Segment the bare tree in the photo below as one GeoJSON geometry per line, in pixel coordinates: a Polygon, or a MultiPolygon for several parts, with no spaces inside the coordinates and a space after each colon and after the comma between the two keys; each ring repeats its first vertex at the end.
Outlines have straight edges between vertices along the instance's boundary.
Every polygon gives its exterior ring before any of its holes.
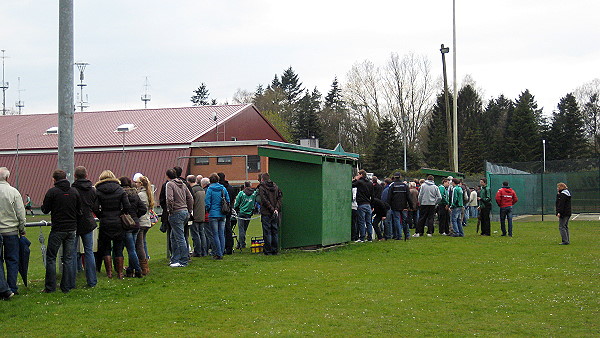
{"type": "Polygon", "coordinates": [[[252,103],[255,93],[249,91],[244,89],[238,88],[234,94],[232,100],[234,104],[245,104],[252,103]]]}
{"type": "Polygon", "coordinates": [[[586,133],[589,139],[594,146],[594,151],[597,155],[600,151],[600,79],[597,78],[587,83],[586,83],[579,87],[574,91],[574,95],[583,114],[585,125],[586,133]]]}

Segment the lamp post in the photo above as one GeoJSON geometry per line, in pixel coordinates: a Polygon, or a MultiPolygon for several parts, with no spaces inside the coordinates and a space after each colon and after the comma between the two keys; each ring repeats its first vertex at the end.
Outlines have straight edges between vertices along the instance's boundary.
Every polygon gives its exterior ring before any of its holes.
{"type": "Polygon", "coordinates": [[[453,154],[453,170],[457,173],[459,169],[458,164],[458,149],[457,116],[457,81],[456,58],[456,29],[455,0],[453,0],[453,80],[454,84],[453,85],[454,89],[453,96],[453,154]]]}
{"type": "Polygon", "coordinates": [[[406,116],[403,116],[403,120],[404,138],[403,146],[404,148],[404,171],[406,174],[407,170],[407,135],[408,131],[407,128],[407,124],[409,120],[408,116],[404,115],[406,116]]]}
{"type": "Polygon", "coordinates": [[[122,147],[121,166],[121,172],[122,176],[125,176],[125,135],[127,131],[126,130],[122,130],[124,131],[121,131],[122,137],[122,147]]]}
{"type": "Polygon", "coordinates": [[[544,139],[542,140],[543,148],[543,168],[541,176],[541,200],[542,198],[541,207],[541,217],[542,223],[544,220],[544,176],[546,169],[546,140],[544,139]]]}
{"type": "Polygon", "coordinates": [[[444,90],[445,101],[446,123],[446,130],[448,145],[448,151],[449,167],[452,168],[453,166],[453,157],[452,136],[451,132],[452,128],[451,123],[452,119],[451,118],[449,100],[448,91],[447,76],[445,56],[446,53],[449,53],[449,47],[445,47],[442,43],[440,50],[442,57],[443,68],[444,90]]]}

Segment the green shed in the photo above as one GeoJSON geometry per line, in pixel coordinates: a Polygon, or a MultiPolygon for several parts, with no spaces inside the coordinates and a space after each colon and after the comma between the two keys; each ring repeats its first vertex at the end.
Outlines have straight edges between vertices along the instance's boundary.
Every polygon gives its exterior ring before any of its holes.
{"type": "Polygon", "coordinates": [[[422,168],[421,167],[420,172],[424,174],[425,176],[430,175],[434,176],[434,181],[437,185],[441,184],[443,178],[450,176],[457,178],[463,178],[466,176],[462,173],[435,169],[426,168],[422,168]]]}
{"type": "Polygon", "coordinates": [[[258,154],[269,158],[269,173],[272,179],[283,192],[282,211],[282,216],[280,228],[280,244],[282,248],[288,248],[312,246],[326,246],[334,244],[348,242],[350,238],[351,218],[351,191],[352,169],[360,155],[345,152],[340,145],[334,150],[320,149],[273,141],[269,141],[267,146],[258,147],[258,154]]]}

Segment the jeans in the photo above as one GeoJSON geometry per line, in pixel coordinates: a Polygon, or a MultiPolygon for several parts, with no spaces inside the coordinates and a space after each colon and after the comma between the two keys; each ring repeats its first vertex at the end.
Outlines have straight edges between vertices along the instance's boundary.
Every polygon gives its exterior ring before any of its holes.
{"type": "Polygon", "coordinates": [[[17,285],[17,281],[19,265],[19,235],[10,235],[8,236],[2,236],[4,241],[4,246],[3,250],[4,258],[3,262],[7,263],[6,264],[6,281],[13,292],[17,292],[18,288],[17,285]]]}
{"type": "Polygon", "coordinates": [[[210,254],[214,256],[215,248],[214,237],[212,229],[210,222],[202,222],[201,224],[204,230],[207,252],[206,250],[207,255],[210,254]]]}
{"type": "Polygon", "coordinates": [[[559,230],[561,235],[562,241],[562,243],[569,244],[570,244],[570,239],[568,225],[569,220],[570,216],[566,216],[562,217],[562,215],[559,219],[559,230]]]}
{"type": "Polygon", "coordinates": [[[505,236],[507,235],[505,224],[505,219],[508,218],[508,236],[512,237],[513,224],[512,223],[512,206],[508,206],[510,207],[506,207],[500,208],[500,218],[502,235],[505,236]]]}
{"type": "Polygon", "coordinates": [[[387,210],[386,218],[384,221],[384,238],[387,240],[392,238],[392,215],[393,213],[390,208],[390,210],[387,210]]]}
{"type": "Polygon", "coordinates": [[[141,272],[141,268],[139,262],[139,260],[136,249],[136,242],[137,236],[139,229],[134,229],[136,230],[126,232],[125,237],[125,246],[128,252],[128,264],[127,271],[129,272],[133,270],[141,272]]]}
{"type": "Polygon", "coordinates": [[[372,233],[372,210],[370,204],[363,204],[358,206],[358,221],[359,235],[359,239],[365,241],[366,232],[372,233]]]}
{"type": "Polygon", "coordinates": [[[171,228],[170,237],[172,248],[172,253],[170,262],[171,264],[178,263],[185,266],[188,263],[189,255],[184,232],[185,226],[189,218],[189,213],[186,209],[174,212],[169,215],[169,223],[171,228]]]}
{"type": "Polygon", "coordinates": [[[213,256],[219,257],[223,257],[224,252],[225,248],[225,225],[226,221],[225,217],[215,218],[209,218],[209,222],[211,227],[213,237],[213,241],[214,245],[212,250],[213,256]]]}
{"type": "Polygon", "coordinates": [[[453,229],[454,234],[452,235],[459,237],[464,237],[464,233],[462,224],[461,219],[461,217],[463,209],[462,207],[454,207],[456,208],[451,208],[451,221],[453,229]]]}
{"type": "Polygon", "coordinates": [[[4,249],[4,243],[3,236],[0,235],[0,293],[4,293],[7,292],[11,290],[9,287],[7,282],[5,278],[4,269],[4,253],[3,255],[4,249]]]}
{"type": "Polygon", "coordinates": [[[147,246],[146,239],[146,235],[149,228],[145,227],[141,227],[137,233],[137,236],[135,240],[135,245],[136,251],[138,258],[138,260],[143,259],[148,259],[147,251],[146,250],[147,246]]]}
{"type": "Polygon", "coordinates": [[[76,272],[79,264],[78,258],[78,248],[79,244],[78,239],[80,238],[83,245],[84,251],[84,260],[85,270],[87,285],[91,287],[95,286],[97,283],[96,268],[96,264],[93,249],[93,231],[88,232],[88,233],[76,236],[74,243],[73,250],[73,267],[76,272]]]}
{"type": "Polygon", "coordinates": [[[407,211],[393,210],[392,213],[392,217],[393,239],[402,239],[403,233],[405,239],[409,239],[410,235],[410,231],[408,222],[406,221],[407,217],[407,211]]]}
{"type": "Polygon", "coordinates": [[[246,246],[246,234],[250,221],[251,215],[248,215],[240,214],[238,218],[238,232],[239,236],[238,237],[239,247],[241,248],[245,248],[246,246]]]}
{"type": "Polygon", "coordinates": [[[264,255],[276,255],[278,252],[278,227],[279,219],[278,215],[262,215],[261,220],[263,232],[264,246],[264,255]]]}
{"type": "Polygon", "coordinates": [[[73,261],[73,249],[76,235],[76,231],[64,232],[51,230],[48,239],[48,244],[46,254],[46,265],[45,286],[45,290],[49,292],[54,292],[56,289],[56,260],[59,249],[62,245],[63,249],[62,264],[63,269],[60,286],[61,290],[66,293],[75,288],[75,271],[73,261]]]}
{"type": "Polygon", "coordinates": [[[207,255],[208,249],[206,236],[205,232],[205,228],[203,224],[205,222],[198,222],[194,221],[191,226],[190,229],[193,245],[193,252],[194,256],[199,256],[203,257],[207,255]]]}

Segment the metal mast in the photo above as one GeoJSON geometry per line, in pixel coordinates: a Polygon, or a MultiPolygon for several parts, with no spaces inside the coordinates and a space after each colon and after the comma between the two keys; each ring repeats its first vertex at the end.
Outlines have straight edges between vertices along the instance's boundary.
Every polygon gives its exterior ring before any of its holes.
{"type": "Polygon", "coordinates": [[[74,107],[74,77],[74,62],[73,7],[73,0],[59,0],[59,39],[58,90],[58,126],[59,130],[58,139],[58,167],[67,173],[67,179],[72,182],[73,181],[74,161],[74,138],[73,129],[74,107]]]}
{"type": "Polygon", "coordinates": [[[80,74],[79,79],[80,77],[80,83],[76,85],[80,88],[80,92],[79,96],[78,107],[79,107],[81,112],[83,112],[85,108],[89,107],[87,98],[87,94],[85,101],[84,99],[83,92],[83,88],[88,85],[84,83],[84,72],[87,65],[89,65],[88,63],[82,62],[78,62],[74,64],[76,65],[78,69],[80,74]]]}
{"type": "Polygon", "coordinates": [[[1,50],[2,54],[1,59],[2,57],[2,80],[1,87],[3,95],[2,108],[2,115],[6,115],[7,112],[6,107],[6,95],[5,93],[9,86],[9,82],[5,82],[5,61],[6,57],[5,54],[5,50],[1,50]]]}
{"type": "Polygon", "coordinates": [[[22,111],[22,109],[24,106],[24,101],[21,100],[21,96],[20,95],[23,90],[24,92],[24,89],[21,89],[20,86],[20,77],[18,77],[18,91],[17,89],[18,95],[18,100],[15,105],[16,106],[18,110],[18,114],[21,115],[22,111]]]}
{"type": "Polygon", "coordinates": [[[149,84],[148,77],[146,77],[145,80],[144,88],[144,92],[141,96],[141,100],[144,102],[144,106],[145,110],[147,107],[147,103],[151,100],[151,96],[149,93],[148,94],[150,85],[149,84]]]}

